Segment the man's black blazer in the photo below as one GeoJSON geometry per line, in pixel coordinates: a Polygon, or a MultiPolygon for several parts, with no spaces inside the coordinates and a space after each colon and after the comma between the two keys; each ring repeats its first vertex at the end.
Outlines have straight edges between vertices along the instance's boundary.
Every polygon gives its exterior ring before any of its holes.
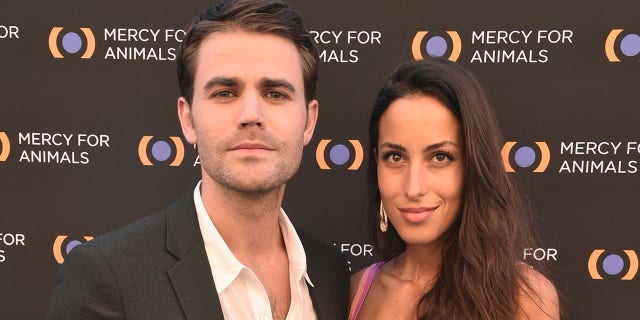
{"type": "MultiPolygon", "coordinates": [[[[58,272],[57,281],[48,310],[47,319],[64,320],[109,319],[145,320],[178,319],[199,320],[224,319],[198,224],[192,192],[188,193],[166,209],[123,228],[108,233],[73,249],[58,272]]],[[[298,232],[307,256],[307,271],[315,287],[309,286],[310,295],[319,320],[338,320],[347,318],[349,291],[349,274],[346,261],[334,248],[303,233],[298,232]]]]}

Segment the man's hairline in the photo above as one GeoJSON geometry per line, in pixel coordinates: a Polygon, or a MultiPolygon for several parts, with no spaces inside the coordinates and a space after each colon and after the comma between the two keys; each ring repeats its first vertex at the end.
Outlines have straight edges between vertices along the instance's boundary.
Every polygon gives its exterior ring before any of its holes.
{"type": "MultiPolygon", "coordinates": [[[[200,40],[196,46],[192,55],[192,64],[193,69],[192,76],[192,91],[190,100],[186,97],[182,96],[189,104],[190,109],[195,95],[195,83],[196,73],[199,62],[198,58],[201,51],[202,44],[209,38],[218,35],[216,34],[231,33],[245,33],[257,35],[272,35],[280,38],[286,40],[294,46],[298,59],[298,63],[302,77],[302,90],[304,97],[304,103],[307,110],[312,101],[317,100],[312,97],[306,97],[305,76],[304,69],[304,59],[300,50],[296,42],[289,38],[280,34],[273,32],[263,32],[248,30],[237,25],[232,26],[228,26],[209,33],[200,40]]],[[[316,85],[317,87],[317,80],[316,85]]]]}

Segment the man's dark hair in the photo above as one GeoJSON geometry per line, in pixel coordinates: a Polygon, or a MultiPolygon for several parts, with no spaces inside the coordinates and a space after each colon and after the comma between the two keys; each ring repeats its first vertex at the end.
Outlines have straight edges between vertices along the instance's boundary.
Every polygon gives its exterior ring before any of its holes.
{"type": "Polygon", "coordinates": [[[202,41],[209,35],[216,32],[224,32],[243,31],[261,34],[271,34],[280,36],[292,41],[296,47],[299,54],[304,84],[305,99],[307,103],[314,98],[318,79],[318,51],[309,33],[304,27],[301,15],[285,2],[270,0],[223,0],[217,4],[209,7],[198,14],[186,29],[186,33],[176,59],[177,63],[177,72],[181,96],[191,105],[194,91],[195,67],[197,63],[197,51],[202,41]]]}

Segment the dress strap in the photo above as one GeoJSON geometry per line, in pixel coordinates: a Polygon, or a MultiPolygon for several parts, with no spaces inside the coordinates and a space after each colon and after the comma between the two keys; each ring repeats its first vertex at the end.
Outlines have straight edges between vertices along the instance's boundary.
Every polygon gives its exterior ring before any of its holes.
{"type": "Polygon", "coordinates": [[[349,315],[349,320],[355,320],[363,304],[368,292],[370,288],[375,275],[378,270],[384,263],[384,260],[379,262],[375,263],[366,268],[362,275],[355,295],[352,303],[349,315]]]}

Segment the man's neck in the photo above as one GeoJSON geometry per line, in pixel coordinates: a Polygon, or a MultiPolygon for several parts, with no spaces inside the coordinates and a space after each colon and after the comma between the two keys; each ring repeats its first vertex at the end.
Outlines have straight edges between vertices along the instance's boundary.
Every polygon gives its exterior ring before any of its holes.
{"type": "Polygon", "coordinates": [[[252,271],[266,290],[274,318],[284,319],[290,307],[291,295],[289,261],[283,235],[279,225],[280,208],[285,187],[284,185],[277,189],[270,192],[248,194],[227,189],[211,181],[206,184],[204,178],[200,188],[200,193],[207,213],[221,236],[233,254],[241,263],[252,271]]]}
{"type": "Polygon", "coordinates": [[[203,203],[211,220],[229,248],[238,259],[244,263],[250,262],[244,260],[263,257],[284,249],[284,243],[279,226],[279,215],[285,187],[284,185],[278,189],[261,193],[245,193],[225,188],[211,181],[207,183],[204,179],[200,189],[203,203]]]}

